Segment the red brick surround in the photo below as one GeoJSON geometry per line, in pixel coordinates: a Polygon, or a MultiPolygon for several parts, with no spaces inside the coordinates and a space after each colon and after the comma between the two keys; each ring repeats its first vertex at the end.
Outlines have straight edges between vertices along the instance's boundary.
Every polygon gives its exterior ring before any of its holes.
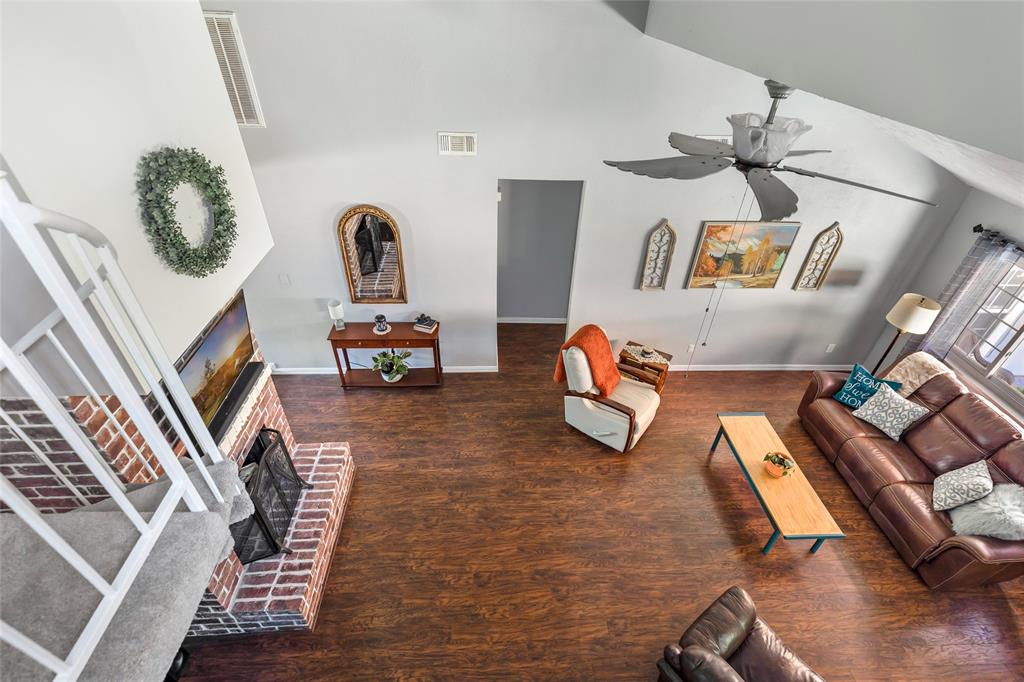
{"type": "MultiPolygon", "coordinates": [[[[268,367],[253,388],[253,392],[243,405],[219,444],[226,457],[234,461],[240,466],[261,428],[272,428],[281,433],[288,452],[294,455],[296,443],[268,367]]],[[[232,554],[218,565],[206,590],[223,609],[229,609],[243,569],[236,555],[232,554]]]]}
{"type": "MultiPolygon", "coordinates": [[[[115,395],[102,396],[107,411],[100,407],[95,399],[90,396],[70,396],[66,401],[74,417],[83,430],[90,436],[121,479],[127,483],[146,483],[157,479],[164,473],[160,463],[115,395]],[[113,416],[113,421],[107,413],[113,416]],[[143,464],[144,460],[149,469],[143,464]]],[[[184,450],[184,444],[177,443],[175,450],[179,456],[184,450]]]]}
{"type": "MultiPolygon", "coordinates": [[[[8,426],[0,424],[0,474],[11,483],[41,512],[65,512],[83,504],[8,426]]],[[[91,503],[105,499],[107,494],[67,442],[60,435],[33,401],[28,399],[1,399],[0,407],[66,478],[91,503]]]]}
{"type": "Polygon", "coordinates": [[[265,632],[286,629],[310,629],[314,627],[327,576],[350,493],[355,469],[347,442],[298,445],[292,456],[297,473],[314,487],[303,492],[286,544],[294,552],[255,562],[244,567],[240,583],[229,608],[224,608],[210,591],[204,598],[189,630],[189,637],[265,632]]]}

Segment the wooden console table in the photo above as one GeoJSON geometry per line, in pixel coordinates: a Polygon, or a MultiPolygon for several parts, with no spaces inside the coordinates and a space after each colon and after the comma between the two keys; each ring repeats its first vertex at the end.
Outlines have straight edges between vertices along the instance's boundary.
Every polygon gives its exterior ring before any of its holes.
{"type": "Polygon", "coordinates": [[[442,370],[439,346],[439,327],[431,334],[414,331],[412,322],[391,322],[392,329],[387,335],[379,336],[373,333],[374,323],[346,323],[346,329],[338,331],[332,327],[328,337],[337,366],[341,383],[344,389],[359,387],[416,387],[442,385],[442,370]],[[363,349],[372,350],[386,348],[398,349],[419,348],[432,348],[434,365],[430,368],[411,368],[408,374],[396,383],[386,382],[378,371],[367,369],[352,369],[348,355],[348,349],[363,349]]]}

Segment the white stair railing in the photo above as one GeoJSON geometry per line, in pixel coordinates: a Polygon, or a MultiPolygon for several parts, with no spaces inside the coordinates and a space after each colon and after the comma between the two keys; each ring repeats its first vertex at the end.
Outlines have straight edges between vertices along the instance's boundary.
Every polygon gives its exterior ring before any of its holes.
{"type": "MultiPolygon", "coordinates": [[[[18,196],[7,173],[0,169],[0,221],[57,306],[21,338],[11,341],[0,337],[0,366],[33,401],[140,535],[113,579],[106,579],[50,525],[12,481],[0,477],[0,500],[45,543],[96,589],[102,598],[69,652],[52,652],[7,622],[0,621],[0,639],[54,672],[56,680],[77,680],[177,506],[183,501],[190,512],[208,511],[204,498],[176,456],[170,443],[180,441],[197,469],[209,499],[224,501],[206,466],[223,460],[223,456],[205,425],[120,268],[113,247],[100,231],[82,221],[34,206],[18,196]],[[106,386],[107,394],[116,396],[171,485],[148,520],[135,509],[105,457],[79,427],[65,405],[25,355],[28,350],[48,344],[115,429],[121,428],[98,390],[53,329],[65,320],[106,386]],[[166,437],[142,396],[151,395],[171,425],[166,437]],[[81,281],[72,282],[70,271],[81,281]],[[50,243],[42,236],[49,230],[50,243]]],[[[28,445],[32,452],[80,502],[87,499],[5,411],[0,410],[0,421],[28,445]]],[[[123,438],[152,476],[157,472],[131,438],[123,438]]]]}

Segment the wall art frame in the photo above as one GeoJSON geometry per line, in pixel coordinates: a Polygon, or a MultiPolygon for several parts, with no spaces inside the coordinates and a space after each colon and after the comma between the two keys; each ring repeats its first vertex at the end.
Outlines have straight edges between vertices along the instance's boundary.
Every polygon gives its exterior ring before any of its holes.
{"type": "Polygon", "coordinates": [[[843,241],[843,235],[839,222],[835,221],[816,236],[810,247],[793,285],[793,289],[797,291],[817,291],[821,289],[825,282],[843,241]]]}
{"type": "Polygon", "coordinates": [[[639,290],[646,291],[665,290],[672,259],[678,238],[676,232],[667,219],[662,218],[648,235],[641,267],[639,290]]]}
{"type": "Polygon", "coordinates": [[[801,224],[793,221],[703,221],[691,267],[684,286],[689,289],[715,288],[770,289],[775,287],[790,254],[801,224]]]}

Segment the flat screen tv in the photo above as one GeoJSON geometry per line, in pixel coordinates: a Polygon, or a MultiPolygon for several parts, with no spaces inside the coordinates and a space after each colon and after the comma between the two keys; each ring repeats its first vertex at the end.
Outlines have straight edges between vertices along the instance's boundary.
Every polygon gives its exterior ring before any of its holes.
{"type": "Polygon", "coordinates": [[[243,292],[239,293],[224,307],[177,363],[180,376],[203,420],[209,426],[254,354],[254,350],[243,292]]]}

